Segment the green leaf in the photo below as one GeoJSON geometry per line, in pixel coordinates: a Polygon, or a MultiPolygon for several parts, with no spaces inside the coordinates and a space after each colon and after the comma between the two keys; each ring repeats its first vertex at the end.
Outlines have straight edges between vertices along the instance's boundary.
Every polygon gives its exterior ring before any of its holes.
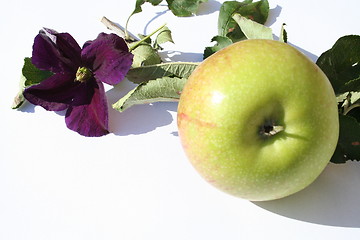
{"type": "Polygon", "coordinates": [[[252,0],[248,1],[241,2],[235,1],[226,1],[222,4],[219,12],[218,23],[218,32],[219,36],[225,36],[231,31],[235,28],[236,24],[232,18],[233,15],[238,12],[239,8],[246,5],[247,4],[252,2],[252,0]]]}
{"type": "Polygon", "coordinates": [[[261,24],[265,24],[269,14],[269,4],[267,0],[260,0],[260,1],[247,4],[239,9],[238,13],[245,17],[261,24]]]}
{"type": "Polygon", "coordinates": [[[346,115],[341,115],[340,113],[339,117],[340,125],[340,133],[337,148],[330,162],[337,163],[343,163],[349,160],[360,161],[360,123],[354,118],[350,116],[346,115]]]}
{"type": "Polygon", "coordinates": [[[136,0],[135,8],[132,14],[132,15],[138,13],[142,12],[142,8],[141,7],[145,2],[149,2],[150,3],[154,6],[160,5],[159,4],[163,1],[161,0],[136,0]]]}
{"type": "Polygon", "coordinates": [[[285,28],[286,24],[284,23],[283,22],[281,29],[279,39],[279,41],[286,43],[287,43],[288,39],[287,32],[285,28]]]}
{"type": "Polygon", "coordinates": [[[153,79],[168,77],[188,78],[193,71],[200,63],[184,62],[170,62],[168,63],[163,63],[145,66],[133,68],[130,69],[126,76],[129,80],[135,83],[139,83],[147,81],[153,79]]]}
{"type": "Polygon", "coordinates": [[[132,90],[126,95],[111,106],[116,110],[122,112],[134,105],[141,104],[147,104],[157,102],[163,102],[178,101],[180,97],[181,92],[186,82],[187,78],[166,77],[153,80],[139,84],[136,88],[132,90]]]}
{"type": "Polygon", "coordinates": [[[245,37],[238,25],[233,19],[233,15],[237,13],[243,16],[261,24],[265,23],[268,17],[269,11],[269,5],[267,0],[263,0],[253,3],[252,0],[246,0],[242,2],[232,1],[227,1],[223,3],[220,9],[218,21],[218,35],[220,36],[229,37],[234,42],[239,41],[245,39],[245,37]]]}
{"type": "Polygon", "coordinates": [[[22,74],[25,78],[25,82],[24,86],[27,87],[39,83],[45,79],[53,75],[53,73],[49,71],[46,71],[38,69],[35,65],[32,64],[31,60],[32,59],[27,57],[27,58],[24,59],[24,64],[22,70],[22,74]]]}
{"type": "Polygon", "coordinates": [[[233,18],[234,14],[239,14],[244,17],[252,20],[258,23],[263,24],[265,23],[268,17],[269,11],[269,5],[267,0],[263,0],[256,2],[252,2],[252,0],[246,0],[242,2],[234,1],[227,1],[223,3],[220,9],[218,20],[218,36],[213,37],[212,41],[217,41],[218,43],[211,47],[207,47],[204,51],[204,59],[209,56],[215,52],[232,43],[247,39],[246,35],[244,34],[239,25],[233,18]]]}
{"type": "Polygon", "coordinates": [[[151,44],[152,42],[151,38],[146,35],[141,34],[137,34],[140,40],[143,40],[144,43],[151,44]]]}
{"type": "Polygon", "coordinates": [[[186,17],[194,15],[198,10],[199,7],[201,3],[209,1],[207,0],[166,0],[169,8],[175,16],[182,17],[186,17]]]}
{"type": "Polygon", "coordinates": [[[232,44],[233,43],[231,39],[227,37],[221,36],[216,36],[211,39],[211,42],[215,42],[214,41],[217,43],[213,46],[211,47],[206,47],[204,51],[204,59],[208,57],[214,53],[232,44]]]}
{"type": "MultiPolygon", "coordinates": [[[[150,44],[144,43],[142,43],[130,52],[134,55],[132,67],[139,67],[149,65],[158,64],[162,62],[161,58],[158,53],[156,49],[154,49],[150,44]]],[[[137,44],[137,42],[136,42],[132,44],[137,44]]],[[[131,49],[131,44],[130,47],[131,49]]]]}
{"type": "MultiPolygon", "coordinates": [[[[201,3],[207,2],[209,0],[166,0],[168,4],[168,7],[172,12],[175,16],[182,17],[186,17],[194,15],[198,10],[201,3]]],[[[131,17],[133,15],[142,12],[142,10],[141,6],[146,2],[148,2],[155,6],[159,5],[162,1],[163,0],[136,0],[135,8],[131,15],[129,16],[127,22],[131,17]]]]}
{"type": "Polygon", "coordinates": [[[20,81],[19,91],[14,100],[12,105],[12,109],[17,109],[24,103],[25,99],[23,95],[23,92],[25,88],[39,83],[45,79],[53,75],[53,72],[41,70],[31,63],[31,58],[27,57],[24,59],[24,64],[22,70],[22,75],[20,81]]]}
{"type": "Polygon", "coordinates": [[[234,14],[233,18],[240,27],[240,28],[248,40],[249,39],[269,39],[273,40],[273,36],[271,28],[269,28],[263,25],[251,20],[244,17],[239,14],[234,14]]]}
{"type": "Polygon", "coordinates": [[[160,31],[157,36],[155,40],[154,47],[156,49],[161,49],[163,48],[159,45],[168,42],[174,43],[174,41],[173,41],[170,29],[168,27],[164,26],[160,31]]]}
{"type": "Polygon", "coordinates": [[[318,59],[316,63],[323,71],[329,79],[337,95],[347,92],[354,91],[360,91],[360,36],[356,35],[350,35],[339,38],[335,43],[332,48],[322,54],[318,59]]]}

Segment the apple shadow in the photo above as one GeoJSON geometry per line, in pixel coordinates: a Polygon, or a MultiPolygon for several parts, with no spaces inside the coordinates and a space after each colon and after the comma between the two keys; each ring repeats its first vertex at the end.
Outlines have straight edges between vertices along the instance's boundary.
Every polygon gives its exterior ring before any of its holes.
{"type": "Polygon", "coordinates": [[[318,57],[318,56],[300,47],[295,45],[290,42],[287,43],[297,49],[305,55],[312,61],[315,63],[317,61],[318,57]]]}
{"type": "MultiPolygon", "coordinates": [[[[316,63],[316,62],[318,58],[318,56],[298,46],[290,42],[287,42],[287,44],[289,44],[291,46],[295,48],[309,58],[312,62],[316,63]]],[[[273,35],[275,40],[279,40],[279,37],[275,35],[273,35]]]]}
{"type": "MultiPolygon", "coordinates": [[[[276,22],[278,17],[280,16],[282,9],[283,8],[279,5],[275,5],[277,6],[271,9],[270,9],[268,18],[265,24],[266,26],[270,27],[276,22]]],[[[290,45],[294,47],[300,51],[304,54],[314,62],[318,59],[318,56],[300,47],[295,45],[290,42],[286,42],[290,45]]],[[[279,36],[275,34],[273,34],[273,36],[275,40],[279,40],[279,36]]]]}
{"type": "Polygon", "coordinates": [[[298,220],[317,224],[333,226],[355,228],[360,228],[360,209],[359,205],[360,199],[360,173],[360,165],[355,162],[348,162],[345,164],[335,164],[331,163],[327,166],[322,174],[311,185],[299,192],[287,197],[277,200],[261,202],[253,202],[255,205],[279,215],[298,220]]]}

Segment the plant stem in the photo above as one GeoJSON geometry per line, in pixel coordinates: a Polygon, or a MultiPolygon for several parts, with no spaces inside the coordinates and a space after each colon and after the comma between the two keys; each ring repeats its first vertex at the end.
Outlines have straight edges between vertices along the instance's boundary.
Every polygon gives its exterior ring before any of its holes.
{"type": "Polygon", "coordinates": [[[262,126],[261,125],[260,131],[260,135],[265,138],[273,136],[279,133],[280,132],[284,131],[284,126],[279,125],[275,125],[272,123],[270,124],[266,124],[262,126]]]}
{"type": "Polygon", "coordinates": [[[141,40],[137,42],[132,46],[129,49],[129,51],[132,51],[133,50],[141,44],[147,40],[156,33],[166,26],[166,24],[163,24],[162,26],[158,28],[154,31],[145,37],[141,39],[141,40]]]}
{"type": "Polygon", "coordinates": [[[137,38],[133,35],[129,33],[126,29],[127,28],[122,27],[122,26],[115,23],[110,20],[104,16],[101,20],[101,21],[109,30],[113,31],[118,35],[126,40],[132,41],[132,42],[137,40],[137,38]]]}
{"type": "Polygon", "coordinates": [[[129,38],[129,34],[127,28],[128,30],[128,24],[131,17],[134,13],[132,13],[128,18],[126,22],[124,32],[125,30],[125,39],[128,39],[129,38]]]}

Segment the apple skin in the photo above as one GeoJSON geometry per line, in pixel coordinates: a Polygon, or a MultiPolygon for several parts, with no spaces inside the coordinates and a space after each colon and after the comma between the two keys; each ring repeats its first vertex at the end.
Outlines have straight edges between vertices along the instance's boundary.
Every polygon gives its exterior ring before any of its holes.
{"type": "Polygon", "coordinates": [[[204,60],[190,76],[181,94],[178,109],[177,121],[180,139],[185,152],[193,166],[205,180],[224,192],[253,201],[263,201],[281,198],[302,190],[314,181],[329,163],[337,144],[339,132],[339,124],[336,98],[332,86],[323,72],[303,54],[288,44],[273,40],[258,40],[239,41],[221,50],[204,60]],[[275,134],[268,126],[281,126],[275,134]]]}

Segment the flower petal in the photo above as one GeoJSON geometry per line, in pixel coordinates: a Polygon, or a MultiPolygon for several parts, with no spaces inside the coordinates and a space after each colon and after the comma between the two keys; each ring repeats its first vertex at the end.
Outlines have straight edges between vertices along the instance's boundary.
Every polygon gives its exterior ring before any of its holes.
{"type": "Polygon", "coordinates": [[[115,34],[110,34],[100,33],[96,39],[92,41],[85,42],[82,52],[82,59],[86,66],[90,68],[93,72],[96,78],[101,81],[109,84],[114,85],[120,82],[126,75],[132,64],[133,54],[130,53],[126,44],[124,40],[115,34]]]}
{"type": "Polygon", "coordinates": [[[41,106],[47,110],[54,111],[60,111],[66,109],[73,100],[74,96],[76,96],[80,84],[74,81],[74,76],[71,74],[66,74],[58,73],[44,80],[40,83],[32,86],[24,90],[23,94],[26,99],[33,104],[41,106]]]}
{"type": "Polygon", "coordinates": [[[33,46],[32,59],[32,63],[38,68],[42,70],[48,70],[55,73],[64,72],[75,72],[80,65],[81,61],[80,53],[81,55],[81,48],[70,34],[66,33],[57,33],[56,31],[49,29],[44,29],[35,37],[33,46]]]}
{"type": "MultiPolygon", "coordinates": [[[[87,105],[71,105],[67,110],[65,118],[66,124],[68,128],[75,131],[84,136],[95,137],[101,136],[105,135],[109,133],[108,128],[108,108],[103,84],[99,81],[93,81],[93,94],[91,99],[91,103],[87,105]]],[[[89,90],[92,86],[88,86],[89,90]]]]}

